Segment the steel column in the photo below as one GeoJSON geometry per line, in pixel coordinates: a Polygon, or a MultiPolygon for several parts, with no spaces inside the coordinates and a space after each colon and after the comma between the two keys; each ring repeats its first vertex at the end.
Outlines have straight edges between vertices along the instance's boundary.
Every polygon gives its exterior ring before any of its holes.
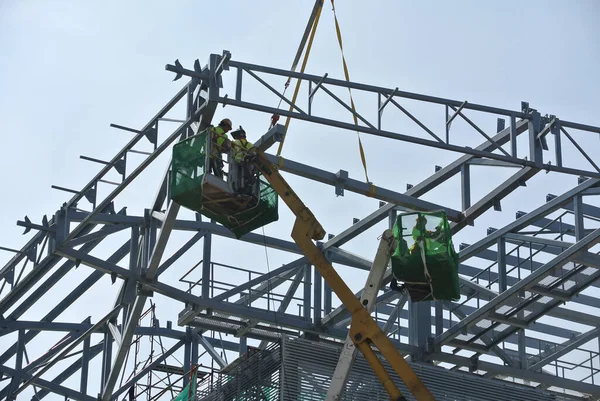
{"type": "Polygon", "coordinates": [[[461,167],[461,192],[462,206],[462,210],[467,210],[471,205],[471,198],[470,175],[470,164],[463,164],[461,167]]]}
{"type": "MultiPolygon", "coordinates": [[[[103,388],[101,399],[103,401],[109,401],[126,356],[129,350],[135,329],[137,325],[147,299],[147,295],[138,294],[128,316],[126,325],[121,335],[121,343],[119,347],[108,378],[106,384],[103,388]]],[[[179,210],[179,205],[173,202],[169,206],[164,222],[153,252],[144,275],[146,280],[153,280],[156,274],[167,242],[175,221],[176,216],[179,210]]]]}
{"type": "MultiPolygon", "coordinates": [[[[88,335],[88,337],[84,339],[81,363],[80,389],[81,394],[87,394],[88,378],[89,367],[90,357],[90,353],[91,339],[88,335]]],[[[88,323],[91,323],[91,320],[88,320],[88,323]]]]}
{"type": "Polygon", "coordinates": [[[501,293],[507,290],[507,282],[506,259],[506,244],[505,239],[501,237],[498,239],[497,244],[498,251],[497,252],[498,257],[497,261],[498,267],[498,278],[499,292],[501,293]]]}
{"type": "Polygon", "coordinates": [[[304,278],[303,293],[304,297],[303,306],[303,317],[307,320],[311,320],[311,290],[312,285],[311,280],[312,276],[311,265],[305,265],[303,269],[304,269],[304,278]]]}
{"type": "MultiPolygon", "coordinates": [[[[207,299],[210,297],[211,272],[211,255],[212,233],[205,233],[203,240],[203,254],[202,267],[201,296],[207,299]]],[[[215,223],[212,220],[211,223],[215,223]]]]}
{"type": "Polygon", "coordinates": [[[578,242],[584,237],[584,229],[585,231],[584,225],[583,204],[583,200],[581,195],[576,195],[573,199],[574,208],[573,209],[575,221],[575,237],[578,242]]]}
{"type": "Polygon", "coordinates": [[[314,305],[313,316],[313,320],[314,324],[319,325],[321,324],[322,310],[322,302],[321,304],[322,296],[322,286],[323,280],[321,276],[316,267],[313,267],[313,275],[314,279],[313,288],[313,301],[314,305]]]}

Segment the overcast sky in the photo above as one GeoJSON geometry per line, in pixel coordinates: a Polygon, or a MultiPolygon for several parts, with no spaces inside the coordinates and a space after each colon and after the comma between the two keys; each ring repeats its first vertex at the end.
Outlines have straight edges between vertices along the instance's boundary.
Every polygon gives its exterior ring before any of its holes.
{"type": "MultiPolygon", "coordinates": [[[[178,59],[189,69],[196,58],[205,64],[210,54],[230,50],[234,60],[289,69],[312,7],[312,1],[116,1],[93,2],[67,1],[0,0],[0,182],[4,187],[0,211],[0,245],[18,249],[27,241],[15,223],[26,215],[37,224],[45,213],[49,217],[72,195],[49,188],[53,184],[78,190],[88,182],[101,166],[79,159],[80,154],[109,161],[132,136],[109,127],[110,122],[140,129],[180,89],[184,80],[172,83],[173,74],[165,71],[164,65],[178,59]]],[[[516,110],[524,100],[543,114],[555,114],[561,119],[600,126],[598,21],[600,5],[597,1],[415,1],[336,2],[351,79],[363,83],[516,110]]],[[[435,165],[445,165],[460,155],[363,135],[370,177],[374,184],[399,192],[433,174],[435,165]]],[[[347,170],[354,179],[364,180],[355,133],[292,121],[282,156],[329,171],[347,170]]],[[[378,201],[349,193],[343,198],[336,198],[332,187],[285,175],[330,233],[338,233],[377,208],[378,201]]],[[[458,237],[456,243],[472,242],[484,235],[488,226],[501,227],[514,219],[515,210],[529,211],[544,203],[547,192],[559,194],[577,184],[576,177],[542,173],[504,202],[502,213],[491,212],[458,237]]],[[[326,1],[307,69],[310,74],[344,78],[330,4],[326,1]]],[[[115,202],[117,210],[127,205],[130,215],[140,215],[151,203],[168,160],[163,157],[139,178],[137,186],[115,202]]],[[[213,261],[266,272],[264,248],[241,246],[237,241],[214,241],[213,261]]],[[[215,118],[231,117],[235,126],[243,125],[252,140],[263,134],[269,123],[269,115],[229,107],[218,109],[215,118]]],[[[514,172],[473,168],[473,203],[514,172]]],[[[406,101],[403,105],[443,136],[444,109],[406,101]]],[[[444,206],[460,209],[460,182],[455,178],[424,198],[444,206]]],[[[397,110],[389,109],[384,115],[384,129],[422,137],[428,137],[397,110]]],[[[346,248],[371,260],[384,223],[369,232],[367,238],[353,241],[346,248]]],[[[485,139],[459,120],[452,125],[451,143],[476,146],[485,139]]],[[[332,106],[321,93],[313,107],[318,114],[351,123],[350,114],[332,106]]],[[[292,216],[281,206],[281,221],[265,228],[267,235],[290,239],[292,216]]],[[[376,98],[355,94],[358,111],[376,122],[376,98]]],[[[83,304],[64,318],[81,321],[89,314],[98,319],[111,308],[112,302],[91,312],[83,304]]],[[[597,163],[600,145],[597,135],[573,133],[597,163]]],[[[243,95],[269,106],[276,106],[278,100],[250,83],[243,95]]],[[[199,244],[194,253],[171,274],[174,280],[203,257],[199,244]]],[[[590,168],[572,146],[565,145],[572,158],[564,162],[576,168],[590,168]]],[[[269,250],[270,269],[296,258],[269,250]]],[[[471,115],[489,134],[494,134],[495,118],[471,115]]],[[[224,73],[225,92],[233,96],[234,71],[224,73]]],[[[162,313],[162,320],[175,320],[180,304],[162,313]]],[[[88,275],[92,270],[84,267],[73,273],[72,281],[88,275]]],[[[13,256],[0,251],[0,267],[13,256]]],[[[177,125],[165,123],[162,139],[177,125]]],[[[90,297],[101,300],[105,290],[97,290],[90,297]]],[[[114,295],[116,287],[106,280],[107,292],[114,295]]],[[[99,193],[104,196],[113,188],[104,184],[99,193]]],[[[350,284],[355,290],[362,286],[362,279],[350,284]]],[[[30,314],[31,320],[44,313],[40,309],[30,314]]],[[[519,156],[528,156],[527,147],[521,147],[519,156]]],[[[106,256],[120,244],[102,250],[106,256]]],[[[271,82],[281,90],[284,80],[271,82]]],[[[553,160],[552,152],[544,152],[546,160],[553,160]]],[[[150,150],[147,142],[135,149],[150,150]]],[[[347,92],[337,91],[340,97],[347,100],[347,92]]],[[[65,284],[56,294],[73,287],[65,284]]],[[[139,163],[141,155],[131,157],[139,163]]]]}

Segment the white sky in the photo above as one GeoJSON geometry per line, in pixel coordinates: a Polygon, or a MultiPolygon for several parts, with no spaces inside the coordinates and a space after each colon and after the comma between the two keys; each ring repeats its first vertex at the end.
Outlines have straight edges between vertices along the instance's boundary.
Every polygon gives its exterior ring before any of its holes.
{"type": "MultiPolygon", "coordinates": [[[[0,182],[4,188],[0,212],[0,246],[19,248],[26,242],[15,222],[26,215],[37,224],[45,213],[49,217],[72,195],[49,188],[53,184],[79,190],[99,169],[99,165],[78,159],[80,154],[109,161],[129,139],[131,134],[109,128],[111,122],[140,129],[181,87],[183,80],[172,83],[173,74],[164,71],[164,65],[178,59],[189,69],[197,57],[204,66],[210,54],[230,50],[234,60],[281,68],[290,66],[313,2],[237,1],[202,2],[198,1],[108,1],[100,3],[67,1],[0,1],[0,182]]],[[[600,5],[593,1],[519,1],[405,2],[383,1],[369,2],[336,2],[352,81],[517,110],[522,99],[544,114],[554,114],[565,120],[600,126],[597,65],[600,60],[598,17],[600,5]]],[[[434,172],[434,165],[445,165],[459,155],[363,135],[370,177],[375,184],[403,193],[407,183],[416,184],[434,172]]],[[[354,133],[292,121],[282,156],[329,171],[348,170],[352,178],[364,180],[354,133]]],[[[363,217],[377,208],[377,201],[347,192],[345,198],[335,198],[334,188],[285,175],[329,233],[338,233],[350,225],[353,217],[363,217]]],[[[512,221],[516,210],[529,211],[544,203],[546,193],[559,194],[577,184],[574,176],[541,173],[504,201],[502,213],[488,212],[475,225],[458,235],[455,244],[481,239],[488,226],[500,227],[512,221]]],[[[310,73],[343,79],[340,54],[335,37],[331,6],[326,2],[307,69],[310,73]]],[[[117,211],[127,205],[129,215],[140,215],[150,204],[168,160],[163,157],[115,202],[117,211]]],[[[213,261],[266,272],[264,249],[219,239],[214,241],[213,261]]],[[[110,309],[116,288],[107,280],[61,318],[65,321],[80,321],[90,314],[97,320],[110,309]],[[89,303],[103,301],[109,293],[111,301],[90,310],[89,303]]],[[[229,107],[218,109],[215,118],[230,117],[235,126],[243,125],[252,140],[265,132],[269,115],[229,107]]],[[[473,168],[473,203],[512,172],[473,168]]],[[[439,135],[443,135],[443,107],[402,103],[439,135]]],[[[460,182],[455,178],[423,198],[453,208],[460,208],[460,182]]],[[[82,266],[48,296],[49,301],[23,317],[36,320],[66,291],[92,270],[82,266]]],[[[396,132],[425,137],[419,128],[390,108],[384,116],[384,128],[396,132]]],[[[382,224],[344,247],[371,260],[382,224]]],[[[477,146],[484,138],[458,120],[452,126],[451,141],[456,144],[477,146]]],[[[265,228],[265,234],[290,240],[291,216],[282,204],[280,221],[265,228]]],[[[203,257],[200,244],[164,277],[174,281],[203,257]]],[[[320,115],[351,122],[349,114],[333,107],[321,93],[312,108],[320,115]]],[[[359,113],[376,122],[376,98],[354,95],[359,113]]],[[[596,135],[573,133],[597,163],[600,146],[596,135]]],[[[250,83],[243,95],[273,107],[278,100],[250,83]]],[[[570,166],[588,169],[589,165],[563,140],[570,166]]],[[[176,320],[181,304],[159,308],[160,321],[176,320]]],[[[296,258],[269,250],[270,269],[296,258]]],[[[492,135],[496,120],[469,114],[492,135]]],[[[344,271],[353,290],[363,285],[362,275],[344,271]]],[[[233,96],[234,71],[224,74],[225,92],[233,96]]],[[[121,242],[99,247],[96,256],[109,256],[121,242]]],[[[176,232],[166,255],[188,237],[176,232]]],[[[0,252],[0,265],[11,259],[12,253],[0,252]]],[[[231,283],[246,280],[221,271],[231,283]]],[[[303,85],[301,106],[306,108],[306,89],[303,85]]],[[[520,156],[525,156],[526,142],[521,141],[520,156]]],[[[105,185],[99,191],[105,196],[111,188],[105,185]]],[[[279,90],[284,80],[271,82],[279,90]]],[[[346,101],[347,93],[339,90],[338,95],[346,101]]],[[[553,160],[552,152],[545,152],[543,157],[553,160]]],[[[289,312],[295,311],[297,302],[293,302],[289,312]]],[[[135,149],[150,150],[146,144],[135,149]]],[[[171,132],[161,131],[161,139],[171,132]]],[[[130,160],[141,161],[139,154],[130,160]]]]}

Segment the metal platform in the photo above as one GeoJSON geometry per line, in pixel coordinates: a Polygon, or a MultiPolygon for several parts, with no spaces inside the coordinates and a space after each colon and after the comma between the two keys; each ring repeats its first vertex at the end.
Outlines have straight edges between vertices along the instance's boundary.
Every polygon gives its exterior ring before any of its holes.
{"type": "Polygon", "coordinates": [[[242,212],[257,204],[257,198],[252,196],[244,195],[236,196],[230,185],[223,180],[210,174],[204,176],[202,188],[203,200],[203,207],[216,214],[223,214],[222,210],[227,210],[229,214],[233,214],[242,212]]]}

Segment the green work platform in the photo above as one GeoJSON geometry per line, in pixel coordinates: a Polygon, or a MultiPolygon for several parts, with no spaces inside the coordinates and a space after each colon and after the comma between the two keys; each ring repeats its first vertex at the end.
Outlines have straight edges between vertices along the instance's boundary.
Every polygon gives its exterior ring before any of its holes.
{"type": "Polygon", "coordinates": [[[170,185],[170,198],[180,205],[216,221],[229,229],[238,238],[255,229],[278,220],[278,195],[260,174],[257,181],[258,190],[253,192],[257,195],[235,194],[230,183],[208,173],[210,158],[210,130],[207,129],[176,144],[173,148],[170,185]]]}
{"type": "Polygon", "coordinates": [[[393,274],[396,280],[403,282],[411,297],[412,301],[451,300],[456,300],[460,299],[458,275],[458,255],[454,249],[451,232],[445,212],[419,212],[399,215],[396,220],[393,230],[397,242],[397,246],[391,258],[393,274]]]}

